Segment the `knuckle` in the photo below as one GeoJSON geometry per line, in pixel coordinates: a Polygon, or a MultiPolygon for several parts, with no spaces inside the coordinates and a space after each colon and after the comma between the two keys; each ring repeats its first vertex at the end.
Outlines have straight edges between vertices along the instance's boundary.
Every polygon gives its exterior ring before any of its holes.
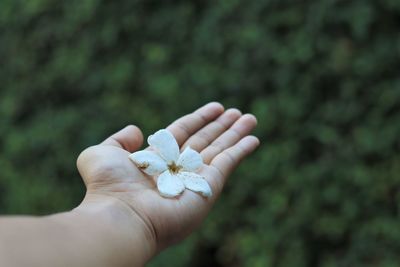
{"type": "Polygon", "coordinates": [[[241,136],[241,134],[238,129],[237,129],[233,127],[229,129],[229,131],[233,136],[234,134],[235,138],[240,138],[241,136]]]}
{"type": "Polygon", "coordinates": [[[209,144],[211,142],[211,138],[209,134],[204,131],[200,131],[195,135],[200,139],[201,139],[205,141],[205,143],[209,144]]]}
{"type": "Polygon", "coordinates": [[[204,115],[200,113],[193,113],[193,115],[195,115],[201,122],[202,123],[204,124],[208,122],[207,117],[204,115]]]}
{"type": "Polygon", "coordinates": [[[224,151],[222,155],[227,159],[228,162],[229,160],[230,165],[234,166],[236,165],[238,161],[236,157],[234,156],[230,150],[225,150],[227,151],[224,151]]]}

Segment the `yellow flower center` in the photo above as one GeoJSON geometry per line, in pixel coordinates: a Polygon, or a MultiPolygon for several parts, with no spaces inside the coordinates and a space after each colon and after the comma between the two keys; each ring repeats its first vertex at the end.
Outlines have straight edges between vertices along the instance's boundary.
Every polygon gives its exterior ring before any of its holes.
{"type": "Polygon", "coordinates": [[[173,174],[177,174],[182,168],[182,166],[176,165],[174,161],[173,163],[169,164],[168,167],[169,171],[173,174]]]}

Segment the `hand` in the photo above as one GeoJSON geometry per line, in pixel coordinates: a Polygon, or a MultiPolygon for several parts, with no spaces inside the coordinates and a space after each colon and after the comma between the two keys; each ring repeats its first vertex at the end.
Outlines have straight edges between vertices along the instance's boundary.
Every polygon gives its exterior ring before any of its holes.
{"type": "Polygon", "coordinates": [[[175,137],[181,149],[189,146],[200,153],[205,164],[199,173],[206,178],[212,189],[214,195],[210,198],[205,198],[200,195],[189,190],[185,190],[178,198],[165,198],[159,195],[154,179],[142,173],[128,158],[131,153],[139,149],[143,142],[143,136],[139,128],[135,126],[128,126],[110,137],[100,144],[89,148],[82,152],[77,161],[78,170],[82,176],[87,188],[87,193],[84,201],[93,200],[100,202],[110,197],[116,199],[141,218],[146,229],[150,234],[150,242],[154,242],[156,250],[160,250],[169,245],[181,240],[194,230],[203,220],[220,194],[229,174],[235,169],[243,158],[255,150],[259,143],[257,138],[249,135],[257,123],[256,118],[251,114],[242,115],[238,109],[229,109],[224,112],[223,106],[218,103],[209,103],[192,113],[182,117],[171,124],[167,128],[175,137]]]}

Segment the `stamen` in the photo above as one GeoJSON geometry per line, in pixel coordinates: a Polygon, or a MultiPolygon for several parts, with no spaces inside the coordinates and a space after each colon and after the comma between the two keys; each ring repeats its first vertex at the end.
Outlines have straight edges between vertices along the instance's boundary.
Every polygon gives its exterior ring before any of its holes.
{"type": "Polygon", "coordinates": [[[149,167],[149,163],[145,162],[146,163],[137,164],[137,167],[142,170],[144,170],[148,168],[149,167]]]}
{"type": "Polygon", "coordinates": [[[173,163],[169,164],[168,167],[169,171],[173,174],[177,174],[182,168],[182,166],[176,165],[174,161],[173,163]]]}

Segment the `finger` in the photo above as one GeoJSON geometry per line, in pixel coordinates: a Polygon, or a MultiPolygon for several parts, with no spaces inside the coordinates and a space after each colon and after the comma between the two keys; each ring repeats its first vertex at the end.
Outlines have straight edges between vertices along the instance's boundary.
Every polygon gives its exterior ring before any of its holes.
{"type": "Polygon", "coordinates": [[[226,149],[232,146],[245,136],[249,134],[253,130],[257,124],[257,120],[254,115],[250,114],[245,114],[239,119],[226,131],[215,140],[207,147],[201,152],[201,155],[205,164],[209,164],[213,159],[217,155],[226,149]]]}
{"type": "Polygon", "coordinates": [[[114,146],[119,147],[130,152],[133,152],[140,148],[143,142],[143,135],[141,131],[138,127],[133,125],[129,125],[124,128],[116,133],[109,137],[100,144],[105,145],[110,145],[114,146]]]}
{"type": "Polygon", "coordinates": [[[218,116],[223,113],[224,107],[219,103],[215,102],[211,102],[198,109],[192,113],[184,116],[180,118],[166,128],[173,134],[177,141],[179,146],[180,146],[193,134],[218,116]]]}
{"type": "Polygon", "coordinates": [[[222,190],[227,178],[232,171],[237,167],[241,160],[251,153],[259,146],[260,142],[257,137],[249,135],[243,138],[237,143],[217,155],[211,162],[209,170],[210,174],[206,176],[214,193],[218,195],[222,190]]]}
{"type": "Polygon", "coordinates": [[[214,121],[210,123],[201,129],[193,135],[187,140],[183,146],[183,148],[189,146],[193,149],[200,152],[205,148],[230,127],[231,127],[234,122],[238,120],[241,116],[241,112],[237,109],[232,108],[227,110],[214,121]]]}

